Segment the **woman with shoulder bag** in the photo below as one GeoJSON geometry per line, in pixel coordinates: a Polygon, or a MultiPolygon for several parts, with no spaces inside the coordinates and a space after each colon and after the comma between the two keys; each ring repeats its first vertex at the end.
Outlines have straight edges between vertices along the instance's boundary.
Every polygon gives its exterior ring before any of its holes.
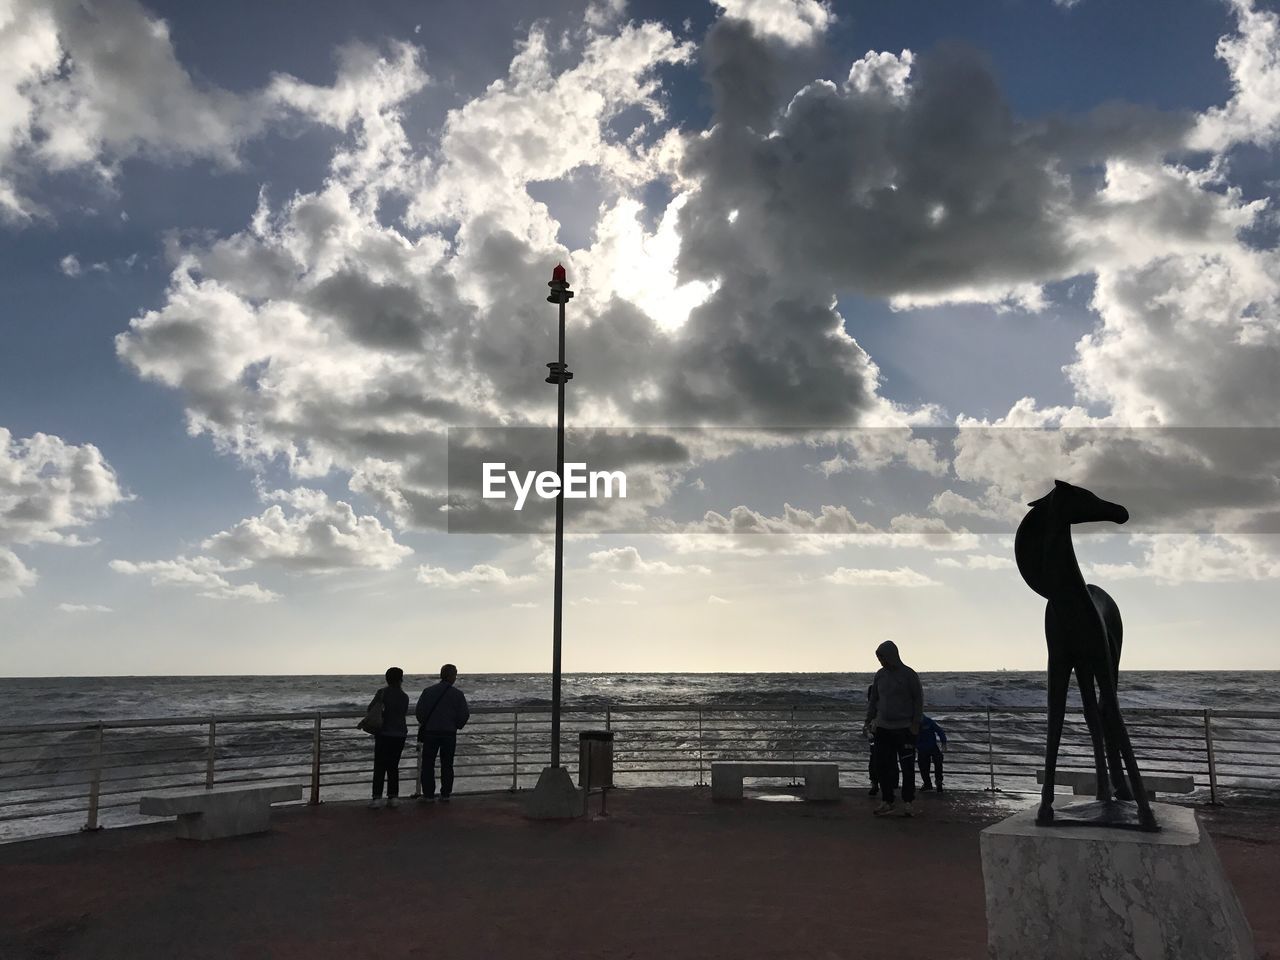
{"type": "Polygon", "coordinates": [[[370,808],[381,807],[385,780],[388,807],[398,807],[399,783],[399,764],[407,734],[408,696],[402,691],[403,669],[393,666],[385,672],[386,686],[376,693],[370,704],[365,718],[359,726],[374,735],[374,765],[370,808]]]}

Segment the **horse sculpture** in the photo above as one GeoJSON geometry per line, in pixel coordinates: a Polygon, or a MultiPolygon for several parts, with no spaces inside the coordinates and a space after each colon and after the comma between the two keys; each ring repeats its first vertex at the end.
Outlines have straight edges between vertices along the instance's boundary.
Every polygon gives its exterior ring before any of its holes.
{"type": "Polygon", "coordinates": [[[1032,508],[1020,523],[1015,538],[1015,554],[1018,570],[1029,587],[1047,600],[1045,626],[1048,655],[1048,724],[1043,791],[1036,822],[1042,825],[1054,824],[1054,780],[1071,674],[1075,672],[1095,758],[1098,804],[1088,804],[1083,817],[1069,817],[1066,822],[1158,830],[1120,711],[1117,696],[1117,679],[1123,631],[1119,608],[1105,590],[1085,582],[1074,553],[1070,530],[1072,524],[1098,521],[1127,522],[1129,514],[1123,506],[1106,501],[1083,488],[1057,480],[1051,493],[1027,505],[1032,508]],[[1130,801],[1136,801],[1137,823],[1133,823],[1130,801]],[[1120,758],[1128,772],[1127,784],[1120,758]]]}

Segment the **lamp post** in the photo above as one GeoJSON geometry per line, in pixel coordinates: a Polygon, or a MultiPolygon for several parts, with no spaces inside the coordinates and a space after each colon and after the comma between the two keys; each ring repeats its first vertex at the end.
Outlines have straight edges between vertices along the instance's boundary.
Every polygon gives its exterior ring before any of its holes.
{"type": "Polygon", "coordinates": [[[565,357],[565,305],[574,295],[569,288],[564,267],[559,264],[554,268],[547,300],[559,305],[558,360],[547,364],[549,371],[546,381],[558,387],[557,451],[556,474],[561,480],[556,497],[556,525],[555,532],[551,749],[550,765],[542,770],[537,786],[528,797],[525,807],[526,816],[535,819],[569,819],[582,815],[581,797],[566,768],[560,764],[561,641],[562,637],[564,457],[565,413],[565,387],[573,375],[567,368],[565,357]]]}
{"type": "Polygon", "coordinates": [[[565,400],[566,384],[574,376],[567,368],[565,356],[565,305],[574,295],[567,282],[565,268],[558,263],[548,284],[551,290],[546,300],[559,305],[558,361],[546,364],[550,371],[545,382],[557,385],[558,403],[556,476],[562,479],[557,491],[554,558],[553,643],[551,742],[551,767],[560,767],[561,654],[562,644],[563,541],[565,400]]]}

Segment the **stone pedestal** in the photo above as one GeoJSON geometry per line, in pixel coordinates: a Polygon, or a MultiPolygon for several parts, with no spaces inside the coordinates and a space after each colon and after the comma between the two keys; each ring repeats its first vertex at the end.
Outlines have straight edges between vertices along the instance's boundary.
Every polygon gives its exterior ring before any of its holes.
{"type": "Polygon", "coordinates": [[[584,813],[583,797],[575,786],[567,769],[563,767],[547,767],[542,770],[537,786],[525,799],[525,817],[532,819],[573,819],[584,813]]]}
{"type": "Polygon", "coordinates": [[[1034,806],[982,831],[980,842],[986,897],[989,955],[994,960],[1173,960],[1196,957],[1218,960],[1255,960],[1251,931],[1210,839],[1190,809],[1164,804],[1151,804],[1162,831],[1155,833],[1087,827],[1037,827],[1034,806]]]}

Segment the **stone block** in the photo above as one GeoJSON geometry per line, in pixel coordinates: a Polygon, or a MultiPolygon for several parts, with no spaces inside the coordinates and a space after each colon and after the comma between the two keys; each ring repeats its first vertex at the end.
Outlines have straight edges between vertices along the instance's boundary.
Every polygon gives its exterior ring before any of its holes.
{"type": "Polygon", "coordinates": [[[542,770],[537,786],[525,797],[524,808],[525,816],[530,819],[571,819],[581,816],[584,812],[583,795],[575,786],[566,767],[547,767],[542,770]]]}
{"type": "Polygon", "coordinates": [[[264,832],[269,829],[271,803],[275,802],[296,801],[302,799],[302,785],[256,785],[204,789],[163,791],[142,797],[139,802],[139,813],[152,816],[175,816],[177,820],[177,837],[204,840],[264,832]]]}
{"type": "Polygon", "coordinates": [[[743,799],[743,780],[747,777],[784,777],[803,778],[805,782],[805,798],[809,800],[839,800],[839,768],[837,763],[828,761],[715,761],[711,764],[712,784],[712,799],[719,801],[737,801],[743,799]]]}
{"type": "Polygon", "coordinates": [[[1164,960],[1199,958],[1218,960],[1255,960],[1253,938],[1242,908],[1224,872],[1210,838],[1190,809],[1164,804],[1151,805],[1162,830],[1157,833],[1077,826],[1036,826],[1034,806],[982,831],[980,842],[986,901],[990,960],[1164,960]]]}

